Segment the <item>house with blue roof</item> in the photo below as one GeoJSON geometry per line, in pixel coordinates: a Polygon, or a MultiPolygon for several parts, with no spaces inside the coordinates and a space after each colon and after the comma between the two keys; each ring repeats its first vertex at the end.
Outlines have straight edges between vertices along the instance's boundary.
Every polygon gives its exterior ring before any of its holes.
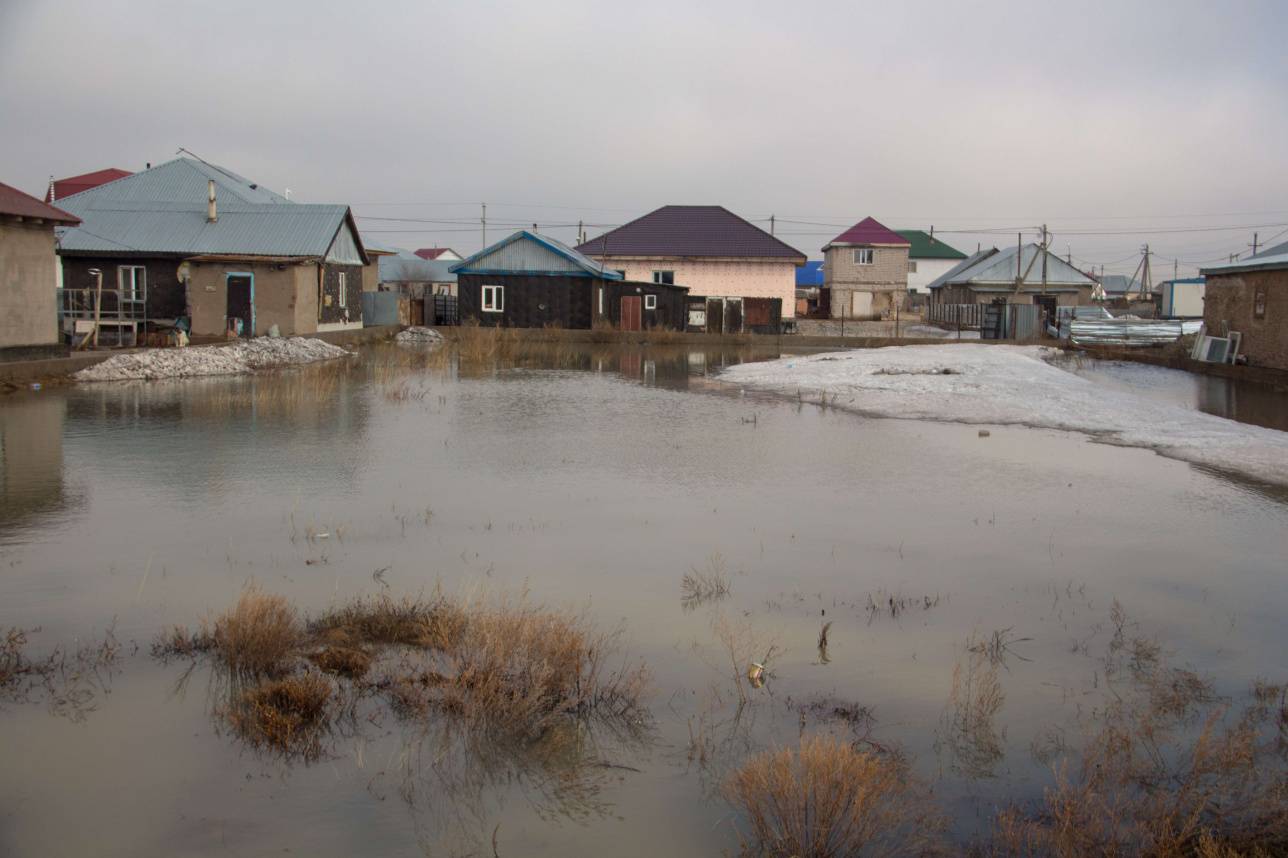
{"type": "Polygon", "coordinates": [[[825,276],[823,260],[811,260],[796,269],[796,316],[801,317],[808,317],[827,314],[827,308],[823,290],[825,276]]]}
{"type": "Polygon", "coordinates": [[[456,277],[459,316],[462,321],[497,327],[555,327],[583,329],[607,325],[631,332],[657,327],[684,330],[687,288],[664,283],[627,281],[622,272],[606,266],[548,236],[522,229],[449,268],[456,277]]]}
{"type": "Polygon", "coordinates": [[[65,333],[74,338],[92,325],[126,343],[153,329],[187,325],[195,339],[266,335],[274,329],[286,336],[362,327],[361,299],[365,279],[374,285],[377,277],[348,205],[299,203],[221,167],[193,158],[182,157],[60,199],[58,204],[81,220],[79,225],[59,229],[58,250],[64,274],[59,309],[65,333]]]}

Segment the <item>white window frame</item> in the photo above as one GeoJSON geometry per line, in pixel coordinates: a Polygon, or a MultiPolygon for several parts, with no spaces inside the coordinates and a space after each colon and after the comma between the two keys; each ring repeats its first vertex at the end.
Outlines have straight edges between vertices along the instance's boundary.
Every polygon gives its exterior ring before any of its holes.
{"type": "Polygon", "coordinates": [[[657,294],[646,294],[644,297],[644,301],[643,308],[646,310],[655,310],[657,306],[657,294]]]}
{"type": "Polygon", "coordinates": [[[873,248],[854,248],[854,264],[862,266],[868,266],[874,264],[875,252],[873,248]]]}
{"type": "Polygon", "coordinates": [[[339,290],[338,299],[338,307],[341,309],[347,309],[347,272],[338,272],[338,279],[339,290]]]}
{"type": "Polygon", "coordinates": [[[146,288],[146,267],[139,265],[122,265],[117,267],[117,286],[121,301],[139,302],[143,300],[146,288]],[[128,275],[129,282],[127,286],[126,281],[128,275]]]}
{"type": "Polygon", "coordinates": [[[598,311],[601,316],[605,314],[605,289],[602,285],[598,290],[598,311]]]}
{"type": "Polygon", "coordinates": [[[674,285],[674,270],[656,270],[652,272],[653,278],[653,283],[661,285],[674,285]],[[670,279],[665,279],[669,276],[670,279]]]}
{"type": "Polygon", "coordinates": [[[500,313],[504,312],[504,287],[501,285],[483,285],[481,292],[481,308],[483,312],[491,312],[500,313]]]}
{"type": "Polygon", "coordinates": [[[908,269],[909,273],[917,273],[917,260],[909,260],[909,267],[908,269]]]}

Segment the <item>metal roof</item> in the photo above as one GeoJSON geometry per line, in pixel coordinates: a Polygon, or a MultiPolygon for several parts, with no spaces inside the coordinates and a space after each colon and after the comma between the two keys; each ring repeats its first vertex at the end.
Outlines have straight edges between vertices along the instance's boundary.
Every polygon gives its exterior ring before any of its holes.
{"type": "Polygon", "coordinates": [[[1045,253],[1047,270],[1046,279],[1047,286],[1077,286],[1094,287],[1096,283],[1093,279],[1054,254],[1043,250],[1034,242],[1019,248],[1009,247],[1005,250],[992,249],[978,252],[931,283],[929,289],[952,284],[975,286],[980,285],[1013,285],[1017,275],[1017,252],[1020,252],[1018,270],[1024,277],[1026,286],[1036,286],[1042,282],[1042,259],[1039,254],[1045,253]]]}
{"type": "Polygon", "coordinates": [[[82,225],[60,232],[60,253],[131,253],[188,256],[213,254],[288,257],[324,257],[346,221],[357,237],[348,206],[336,204],[298,204],[225,169],[186,158],[181,158],[62,199],[59,204],[82,219],[82,225]],[[207,221],[207,185],[212,179],[216,184],[217,221],[207,221]]]}
{"type": "Polygon", "coordinates": [[[1288,248],[1282,252],[1271,254],[1260,254],[1245,260],[1203,267],[1200,273],[1206,276],[1242,273],[1263,270],[1280,270],[1288,268],[1288,248]]]}
{"type": "Polygon", "coordinates": [[[442,283],[457,283],[457,275],[450,270],[456,261],[426,260],[407,250],[398,249],[395,256],[381,256],[378,260],[379,282],[442,283]]]}
{"type": "Polygon", "coordinates": [[[497,274],[514,273],[587,275],[613,280],[624,279],[622,274],[595,261],[555,239],[526,230],[521,230],[465,259],[451,265],[450,270],[458,274],[497,274]],[[530,266],[531,260],[520,253],[506,253],[507,249],[521,241],[531,243],[552,254],[564,267],[558,270],[545,268],[539,270],[530,266]]]}
{"type": "Polygon", "coordinates": [[[809,261],[796,269],[796,287],[803,288],[820,287],[824,285],[823,261],[809,261]]]}
{"type": "Polygon", "coordinates": [[[576,247],[582,253],[599,257],[646,257],[679,258],[691,257],[748,258],[775,258],[803,263],[806,255],[721,206],[667,205],[576,247]]]}
{"type": "Polygon", "coordinates": [[[965,259],[967,255],[922,230],[895,230],[896,233],[910,243],[909,259],[915,260],[920,259],[965,259]]]}
{"type": "Polygon", "coordinates": [[[825,245],[824,250],[834,245],[883,245],[908,246],[911,242],[899,234],[889,229],[871,217],[866,217],[833,239],[825,245]]]}
{"type": "Polygon", "coordinates": [[[1107,274],[1095,278],[1100,282],[1106,293],[1111,294],[1128,294],[1141,291],[1141,283],[1133,277],[1120,274],[1107,274]]]}
{"type": "Polygon", "coordinates": [[[64,198],[131,174],[131,172],[117,168],[106,168],[100,170],[61,179],[54,180],[51,188],[46,189],[45,202],[56,202],[64,198]],[[53,200],[50,199],[50,190],[53,190],[53,200]]]}
{"type": "Polygon", "coordinates": [[[8,185],[0,183],[0,215],[43,220],[61,224],[74,224],[80,222],[77,217],[8,185]]]}

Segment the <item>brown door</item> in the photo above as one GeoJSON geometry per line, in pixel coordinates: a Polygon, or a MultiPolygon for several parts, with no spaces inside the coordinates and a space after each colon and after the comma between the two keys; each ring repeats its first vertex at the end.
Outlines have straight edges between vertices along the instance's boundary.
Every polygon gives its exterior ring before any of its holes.
{"type": "Polygon", "coordinates": [[[229,332],[245,337],[254,337],[253,290],[253,281],[250,275],[226,275],[226,327],[229,332]]]}
{"type": "Polygon", "coordinates": [[[425,323],[425,299],[412,299],[410,303],[410,311],[411,317],[410,322],[412,326],[423,326],[425,323]]]}
{"type": "Polygon", "coordinates": [[[724,300],[718,299],[708,299],[707,304],[707,333],[724,333],[724,300]]]}
{"type": "Polygon", "coordinates": [[[623,296],[620,301],[620,313],[619,328],[624,331],[640,331],[642,327],[642,298],[638,296],[623,296]]]}

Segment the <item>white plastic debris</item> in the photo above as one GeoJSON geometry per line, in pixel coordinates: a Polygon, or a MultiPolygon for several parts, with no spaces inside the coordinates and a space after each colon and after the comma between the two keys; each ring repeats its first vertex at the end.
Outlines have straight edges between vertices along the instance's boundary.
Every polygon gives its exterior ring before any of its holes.
{"type": "Polygon", "coordinates": [[[260,338],[237,342],[229,345],[192,347],[181,349],[152,349],[117,355],[73,374],[76,380],[85,382],[165,379],[248,373],[285,366],[303,364],[345,357],[350,353],[339,347],[313,338],[291,337],[287,338],[260,338]]]}

